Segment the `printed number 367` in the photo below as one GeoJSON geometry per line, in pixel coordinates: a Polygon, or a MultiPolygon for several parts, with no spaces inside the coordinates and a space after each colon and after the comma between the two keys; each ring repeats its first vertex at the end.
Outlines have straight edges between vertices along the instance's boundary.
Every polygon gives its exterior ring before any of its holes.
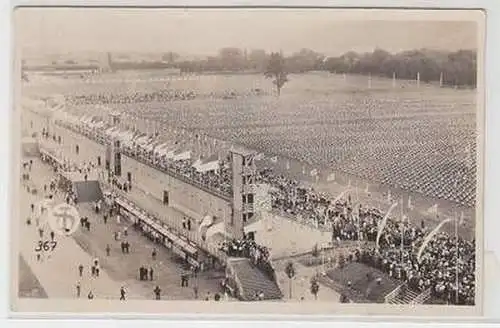
{"type": "Polygon", "coordinates": [[[45,251],[53,251],[57,245],[57,242],[55,241],[46,241],[44,242],[40,241],[39,240],[38,245],[35,249],[36,252],[45,251]]]}

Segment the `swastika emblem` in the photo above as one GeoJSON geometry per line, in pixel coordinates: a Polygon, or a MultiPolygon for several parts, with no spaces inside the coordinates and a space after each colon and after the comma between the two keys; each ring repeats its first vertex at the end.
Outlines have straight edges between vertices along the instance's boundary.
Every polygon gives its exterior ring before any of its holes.
{"type": "Polygon", "coordinates": [[[54,232],[60,235],[68,236],[74,233],[78,228],[79,224],[80,216],[76,208],[72,206],[65,203],[62,203],[51,208],[49,213],[48,220],[49,225],[54,232]]]}

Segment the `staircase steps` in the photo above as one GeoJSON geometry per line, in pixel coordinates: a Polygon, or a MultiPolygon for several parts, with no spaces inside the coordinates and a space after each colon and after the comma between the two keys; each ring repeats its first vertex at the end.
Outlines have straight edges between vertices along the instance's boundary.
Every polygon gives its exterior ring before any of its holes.
{"type": "Polygon", "coordinates": [[[412,290],[407,287],[404,287],[392,301],[390,301],[390,304],[411,304],[414,299],[420,294],[412,290]]]}
{"type": "Polygon", "coordinates": [[[251,301],[255,300],[255,295],[261,292],[264,294],[264,300],[274,300],[281,299],[283,295],[277,283],[270,278],[251,263],[249,259],[243,258],[245,259],[234,259],[230,260],[230,264],[237,279],[241,285],[242,295],[240,295],[241,300],[246,301],[251,301]]]}

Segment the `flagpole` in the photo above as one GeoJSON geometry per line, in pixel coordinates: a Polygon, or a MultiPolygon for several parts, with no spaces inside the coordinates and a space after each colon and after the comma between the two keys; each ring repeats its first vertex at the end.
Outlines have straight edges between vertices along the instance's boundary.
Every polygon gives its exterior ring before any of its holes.
{"type": "Polygon", "coordinates": [[[403,211],[404,213],[403,204],[403,197],[402,195],[401,204],[401,220],[402,228],[401,243],[400,248],[401,246],[401,264],[403,263],[403,259],[404,243],[404,226],[403,211]]]}
{"type": "Polygon", "coordinates": [[[359,201],[358,186],[356,186],[356,200],[358,208],[356,213],[357,215],[357,220],[358,238],[358,249],[361,249],[360,230],[360,224],[361,224],[360,220],[359,205],[359,201]]]}
{"type": "Polygon", "coordinates": [[[458,305],[459,287],[459,280],[458,276],[459,270],[458,266],[459,264],[459,251],[458,246],[459,248],[458,237],[458,220],[456,217],[455,222],[455,231],[456,251],[456,273],[455,271],[456,277],[456,292],[455,299],[456,305],[458,305]]]}

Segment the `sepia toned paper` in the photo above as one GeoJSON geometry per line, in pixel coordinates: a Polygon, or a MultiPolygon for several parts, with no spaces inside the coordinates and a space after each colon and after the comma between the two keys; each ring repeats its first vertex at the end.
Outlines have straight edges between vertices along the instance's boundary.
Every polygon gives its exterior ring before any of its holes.
{"type": "Polygon", "coordinates": [[[15,88],[12,221],[12,311],[19,312],[211,315],[377,315],[480,316],[482,307],[484,110],[483,54],[484,50],[484,15],[481,11],[263,8],[202,9],[78,8],[17,8],[14,14],[15,88]],[[147,270],[141,279],[140,266],[147,270]]]}

